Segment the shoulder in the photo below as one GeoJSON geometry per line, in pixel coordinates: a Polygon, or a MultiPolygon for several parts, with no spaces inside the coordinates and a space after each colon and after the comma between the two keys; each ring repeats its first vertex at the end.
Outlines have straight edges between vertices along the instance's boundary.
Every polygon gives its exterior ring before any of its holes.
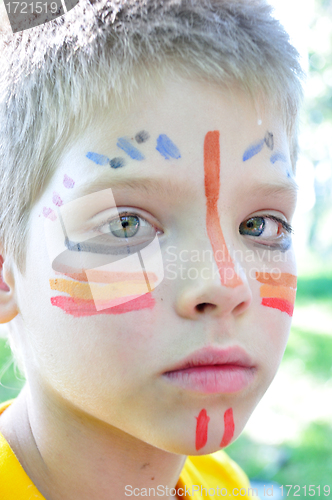
{"type": "MultiPolygon", "coordinates": [[[[24,471],[17,458],[6,439],[0,431],[0,477],[2,478],[0,482],[0,500],[45,500],[43,496],[38,491],[24,471]]],[[[12,401],[6,403],[0,404],[0,415],[8,408],[12,401]]]]}
{"type": "Polygon", "coordinates": [[[193,480],[198,480],[203,484],[205,483],[212,487],[217,484],[221,487],[228,488],[248,488],[250,483],[248,478],[244,472],[224,451],[221,450],[210,455],[200,456],[192,456],[188,457],[183,470],[184,474],[186,474],[193,480]]]}

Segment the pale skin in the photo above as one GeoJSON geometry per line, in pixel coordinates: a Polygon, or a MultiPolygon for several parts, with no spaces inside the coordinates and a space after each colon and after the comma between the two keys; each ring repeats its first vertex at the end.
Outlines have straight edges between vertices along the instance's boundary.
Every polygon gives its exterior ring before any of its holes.
{"type": "Polygon", "coordinates": [[[30,217],[26,275],[22,276],[9,256],[4,256],[4,278],[11,291],[1,291],[0,320],[11,322],[13,335],[22,352],[27,378],[25,389],[0,419],[0,430],[10,443],[26,472],[47,500],[100,499],[124,498],[124,486],[129,484],[139,488],[163,485],[174,489],[187,455],[197,455],[195,444],[196,416],[205,408],[210,418],[207,443],[198,453],[205,454],[219,450],[224,428],[223,416],[228,407],[233,409],[235,428],[234,439],[238,437],[255,407],[275,376],[287,342],[291,319],[287,313],[261,305],[260,286],[251,270],[279,268],[282,273],[297,274],[292,250],[271,249],[279,224],[270,220],[265,238],[256,239],[239,233],[239,225],[250,217],[269,214],[291,223],[296,200],[296,187],[290,172],[289,147],[283,123],[278,115],[253,102],[240,90],[227,91],[213,85],[184,80],[166,82],[164,87],[147,96],[142,92],[129,111],[121,113],[96,112],[95,123],[80,136],[60,160],[57,171],[34,208],[30,217]],[[43,207],[51,207],[54,191],[60,194],[64,203],[83,196],[83,188],[99,179],[99,190],[111,187],[117,206],[135,212],[157,228],[165,267],[165,278],[152,293],[155,307],[122,314],[75,317],[52,305],[49,280],[55,277],[45,243],[43,207]],[[203,144],[208,131],[220,131],[221,165],[218,210],[223,235],[230,255],[236,250],[256,252],[254,260],[233,258],[242,283],[235,287],[225,286],[216,273],[199,272],[206,267],[216,270],[216,262],[178,262],[179,266],[198,269],[198,277],[191,279],[185,271],[174,280],[166,272],[168,248],[177,254],[182,250],[212,251],[206,227],[206,195],[204,189],[203,144]],[[162,375],[177,362],[204,346],[224,347],[239,346],[246,351],[255,367],[254,379],[245,389],[230,394],[204,394],[183,389],[168,383],[162,375]],[[175,184],[167,194],[112,187],[114,181],[144,177],[175,184]],[[139,130],[149,131],[150,139],[137,147],[144,155],[144,161],[133,160],[116,146],[118,137],[134,137],[139,130]],[[271,150],[267,147],[247,161],[243,161],[244,151],[265,136],[267,130],[273,132],[275,147],[289,162],[270,162],[271,150]],[[156,139],[161,133],[171,137],[181,153],[181,158],[167,161],[156,149],[156,139]],[[88,150],[112,157],[125,157],[126,165],[116,169],[95,164],[85,156],[88,150]],[[64,189],[62,181],[65,174],[76,182],[74,189],[64,189]],[[283,256],[277,264],[267,260],[269,256],[283,256]]]}

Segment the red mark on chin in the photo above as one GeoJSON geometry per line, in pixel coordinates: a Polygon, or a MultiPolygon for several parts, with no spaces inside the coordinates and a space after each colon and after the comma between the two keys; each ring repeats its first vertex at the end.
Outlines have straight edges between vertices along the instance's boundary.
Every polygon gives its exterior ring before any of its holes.
{"type": "Polygon", "coordinates": [[[230,408],[225,411],[224,416],[224,432],[221,443],[220,442],[220,447],[224,447],[228,445],[232,439],[234,434],[235,427],[233,417],[233,412],[232,408],[230,408]]]}
{"type": "Polygon", "coordinates": [[[205,409],[202,409],[198,417],[194,417],[197,419],[196,430],[196,450],[198,450],[204,447],[207,442],[208,424],[210,420],[205,409]]]}
{"type": "Polygon", "coordinates": [[[75,317],[92,316],[102,314],[121,314],[142,309],[149,309],[153,308],[155,304],[155,300],[150,293],[148,293],[139,297],[119,305],[98,311],[97,311],[93,300],[86,300],[69,297],[61,296],[52,297],[51,300],[52,305],[59,307],[65,312],[75,317]]]}
{"type": "Polygon", "coordinates": [[[286,300],[278,298],[263,298],[262,301],[262,305],[272,308],[274,308],[286,313],[290,316],[292,316],[293,315],[294,305],[290,302],[286,300]]]}
{"type": "Polygon", "coordinates": [[[207,201],[207,206],[206,223],[208,235],[211,243],[216,262],[218,267],[221,283],[225,286],[233,288],[242,284],[242,281],[235,271],[234,264],[229,254],[220,224],[218,209],[218,202],[220,186],[220,135],[219,131],[211,131],[206,134],[204,144],[204,173],[205,193],[207,201]],[[223,260],[216,258],[220,251],[224,256],[223,260]]]}

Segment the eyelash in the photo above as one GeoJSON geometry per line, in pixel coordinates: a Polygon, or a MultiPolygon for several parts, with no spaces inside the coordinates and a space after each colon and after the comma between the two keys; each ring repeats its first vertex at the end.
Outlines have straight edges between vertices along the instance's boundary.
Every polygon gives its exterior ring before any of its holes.
{"type": "Polygon", "coordinates": [[[96,231],[100,230],[105,225],[117,220],[123,216],[130,216],[137,217],[142,220],[143,220],[152,226],[157,232],[162,232],[154,224],[150,222],[144,217],[138,213],[137,212],[124,211],[120,212],[119,212],[117,216],[111,217],[110,217],[106,219],[96,227],[92,230],[96,231]]]}
{"type": "Polygon", "coordinates": [[[264,218],[272,220],[281,224],[282,226],[289,234],[293,234],[294,232],[293,228],[289,223],[282,219],[276,216],[271,215],[267,215],[263,214],[263,215],[256,216],[259,217],[264,218]]]}

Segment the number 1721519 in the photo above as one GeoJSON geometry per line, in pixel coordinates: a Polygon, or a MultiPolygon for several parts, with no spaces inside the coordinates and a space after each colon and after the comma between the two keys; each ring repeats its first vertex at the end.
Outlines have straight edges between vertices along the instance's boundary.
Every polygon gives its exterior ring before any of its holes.
{"type": "Polygon", "coordinates": [[[54,14],[58,11],[58,6],[56,2],[52,2],[48,3],[48,2],[43,3],[39,1],[31,2],[33,3],[23,2],[14,2],[16,1],[6,4],[8,14],[29,14],[27,13],[36,14],[40,14],[44,11],[46,13],[50,11],[54,14]]]}
{"type": "Polygon", "coordinates": [[[280,487],[282,496],[290,496],[288,495],[295,496],[330,496],[330,486],[328,485],[321,486],[321,485],[317,486],[313,485],[306,486],[294,485],[282,485],[280,487]]]}

